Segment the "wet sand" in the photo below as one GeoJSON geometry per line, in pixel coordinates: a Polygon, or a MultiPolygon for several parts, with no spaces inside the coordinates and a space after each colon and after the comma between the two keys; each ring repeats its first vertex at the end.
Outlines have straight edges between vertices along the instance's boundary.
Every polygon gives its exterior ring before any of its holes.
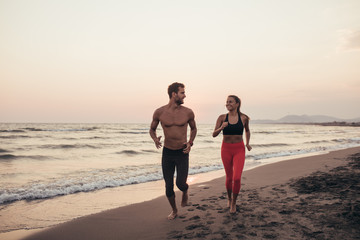
{"type": "Polygon", "coordinates": [[[327,154],[301,158],[270,164],[243,172],[242,187],[239,197],[237,210],[237,214],[230,214],[227,205],[224,176],[208,182],[192,185],[189,191],[189,206],[180,208],[181,192],[176,192],[179,214],[175,220],[170,221],[165,218],[171,211],[165,195],[153,200],[135,204],[79,218],[31,235],[23,239],[177,239],[328,239],[360,239],[360,147],[331,152],[327,154]]]}

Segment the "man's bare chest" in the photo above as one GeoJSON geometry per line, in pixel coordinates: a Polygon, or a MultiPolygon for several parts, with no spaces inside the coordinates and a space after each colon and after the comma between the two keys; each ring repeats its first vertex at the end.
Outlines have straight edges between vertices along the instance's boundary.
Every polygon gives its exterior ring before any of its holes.
{"type": "Polygon", "coordinates": [[[160,118],[160,122],[161,122],[163,126],[168,127],[176,126],[179,127],[184,126],[188,123],[188,119],[187,115],[183,112],[179,112],[173,113],[165,112],[161,114],[160,118]]]}

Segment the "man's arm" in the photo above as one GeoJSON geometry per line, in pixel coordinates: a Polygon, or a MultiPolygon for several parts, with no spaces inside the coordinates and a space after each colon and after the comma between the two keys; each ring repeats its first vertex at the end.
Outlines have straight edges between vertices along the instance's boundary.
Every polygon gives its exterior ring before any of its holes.
{"type": "Polygon", "coordinates": [[[190,127],[190,137],[188,142],[184,144],[186,144],[187,145],[185,149],[184,148],[184,153],[189,153],[193,144],[193,142],[195,138],[197,133],[197,129],[195,120],[195,116],[192,110],[189,111],[191,111],[190,114],[188,123],[190,127]]]}
{"type": "Polygon", "coordinates": [[[153,119],[151,123],[149,133],[155,144],[158,149],[162,147],[162,145],[160,141],[161,137],[162,136],[157,137],[156,132],[157,127],[160,121],[159,118],[159,112],[160,111],[156,110],[153,115],[153,119]]]}

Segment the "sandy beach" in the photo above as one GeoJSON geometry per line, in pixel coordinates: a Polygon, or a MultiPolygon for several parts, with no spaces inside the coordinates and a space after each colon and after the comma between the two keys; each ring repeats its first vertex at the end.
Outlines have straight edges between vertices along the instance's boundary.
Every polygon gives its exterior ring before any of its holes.
{"type": "MultiPolygon", "coordinates": [[[[360,147],[331,152],[326,154],[289,160],[271,164],[245,171],[242,178],[242,187],[238,204],[237,213],[233,215],[229,213],[223,177],[199,184],[192,185],[189,191],[190,197],[188,206],[183,208],[179,207],[179,216],[174,220],[170,221],[165,218],[171,211],[165,195],[156,199],[119,208],[79,218],[23,238],[27,240],[34,239],[136,239],[315,239],[360,239],[360,202],[359,198],[360,188],[360,147]]],[[[181,193],[177,191],[177,202],[180,207],[181,193]]]]}

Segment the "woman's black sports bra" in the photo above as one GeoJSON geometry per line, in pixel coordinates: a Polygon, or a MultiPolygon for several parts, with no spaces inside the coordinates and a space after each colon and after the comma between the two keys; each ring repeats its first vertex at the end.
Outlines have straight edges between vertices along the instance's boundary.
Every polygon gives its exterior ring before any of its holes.
{"type": "Polygon", "coordinates": [[[223,129],[223,135],[243,135],[244,128],[243,124],[241,120],[240,113],[238,113],[238,122],[235,124],[230,124],[228,121],[228,114],[226,115],[225,122],[228,122],[228,126],[223,129]]]}

